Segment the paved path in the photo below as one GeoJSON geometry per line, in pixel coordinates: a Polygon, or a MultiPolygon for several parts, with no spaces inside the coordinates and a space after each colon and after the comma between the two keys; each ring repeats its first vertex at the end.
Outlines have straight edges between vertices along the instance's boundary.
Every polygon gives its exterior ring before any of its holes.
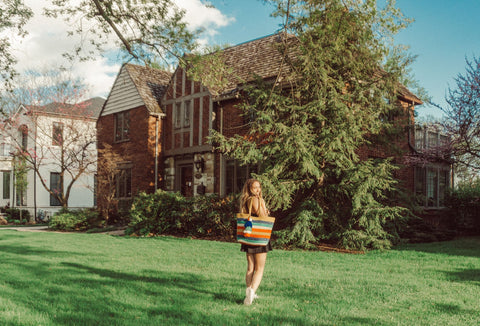
{"type": "MultiPolygon", "coordinates": [[[[14,230],[18,231],[39,232],[45,232],[45,231],[61,233],[68,233],[70,232],[65,232],[53,231],[48,228],[48,226],[28,226],[20,227],[12,226],[10,227],[1,227],[0,230],[14,230]]],[[[98,232],[101,234],[124,236],[126,227],[125,227],[115,230],[103,232],[98,232]]]]}
{"type": "Polygon", "coordinates": [[[0,232],[2,230],[11,230],[24,231],[35,232],[39,232],[48,230],[48,226],[36,226],[18,227],[13,226],[11,227],[4,227],[0,228],[0,232]]]}

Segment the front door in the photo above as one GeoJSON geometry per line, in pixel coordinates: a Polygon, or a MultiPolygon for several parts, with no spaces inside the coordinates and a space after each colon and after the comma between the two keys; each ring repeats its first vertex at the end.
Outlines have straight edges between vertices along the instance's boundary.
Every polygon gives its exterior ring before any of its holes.
{"type": "Polygon", "coordinates": [[[186,197],[192,197],[193,195],[193,167],[194,166],[191,165],[187,166],[182,166],[181,169],[181,194],[186,197]]]}

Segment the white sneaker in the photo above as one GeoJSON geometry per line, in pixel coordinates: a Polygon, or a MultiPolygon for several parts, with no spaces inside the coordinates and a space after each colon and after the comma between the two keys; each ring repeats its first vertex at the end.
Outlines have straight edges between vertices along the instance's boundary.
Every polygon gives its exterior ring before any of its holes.
{"type": "Polygon", "coordinates": [[[244,305],[251,305],[255,297],[255,293],[253,289],[250,287],[249,286],[246,290],[246,297],[244,301],[244,305]]]}

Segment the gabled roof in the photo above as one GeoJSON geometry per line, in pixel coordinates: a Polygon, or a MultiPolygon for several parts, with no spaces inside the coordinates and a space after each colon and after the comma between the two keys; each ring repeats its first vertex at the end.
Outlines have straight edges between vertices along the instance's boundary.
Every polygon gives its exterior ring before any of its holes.
{"type": "MultiPolygon", "coordinates": [[[[276,78],[280,74],[282,79],[288,78],[289,73],[289,69],[288,65],[282,64],[283,56],[279,50],[279,46],[282,42],[286,43],[297,42],[297,39],[293,35],[284,33],[279,33],[260,38],[227,48],[222,51],[222,55],[226,66],[232,70],[231,73],[226,75],[227,80],[226,87],[220,90],[209,90],[213,95],[222,98],[235,91],[240,85],[254,81],[257,76],[265,80],[276,78]]],[[[403,85],[399,85],[397,90],[398,96],[409,101],[413,101],[416,105],[424,103],[403,85]]],[[[296,46],[289,46],[287,54],[291,59],[295,57],[296,46]]]]}
{"type": "MultiPolygon", "coordinates": [[[[281,73],[284,77],[288,77],[288,65],[282,65],[283,56],[278,49],[282,42],[290,42],[295,40],[292,36],[284,33],[279,33],[270,35],[230,47],[225,49],[220,52],[221,57],[224,62],[225,66],[232,70],[224,76],[227,80],[223,89],[215,90],[210,89],[211,93],[216,96],[220,96],[228,94],[237,89],[239,85],[254,81],[258,77],[264,80],[275,78],[281,73]]],[[[292,47],[288,47],[291,53],[292,47]]]]}
{"type": "Polygon", "coordinates": [[[95,97],[79,103],[75,104],[61,103],[57,102],[53,102],[43,106],[38,106],[28,105],[23,107],[27,110],[34,114],[43,114],[58,115],[76,117],[84,117],[88,118],[97,119],[105,101],[105,99],[99,97],[95,97]]]}
{"type": "Polygon", "coordinates": [[[149,111],[158,113],[162,111],[159,104],[160,100],[165,92],[168,84],[171,78],[171,73],[166,71],[132,64],[125,64],[124,67],[128,72],[139,94],[149,111]]]}

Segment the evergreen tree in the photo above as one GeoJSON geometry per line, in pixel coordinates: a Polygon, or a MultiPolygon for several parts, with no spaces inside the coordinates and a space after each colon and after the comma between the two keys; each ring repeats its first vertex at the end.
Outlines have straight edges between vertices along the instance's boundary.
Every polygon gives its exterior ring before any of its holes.
{"type": "Polygon", "coordinates": [[[286,21],[284,41],[278,50],[284,54],[284,65],[274,85],[261,82],[247,89],[243,106],[245,114],[254,115],[249,135],[227,138],[218,133],[212,138],[220,151],[246,164],[262,163],[258,177],[264,187],[269,205],[287,216],[279,221],[288,231],[280,233],[283,243],[306,247],[311,243],[325,238],[338,241],[343,247],[358,248],[380,248],[389,246],[391,237],[385,230],[385,221],[398,219],[404,212],[403,208],[389,204],[388,194],[394,190],[396,181],[391,176],[395,167],[390,159],[360,159],[358,150],[387,135],[393,124],[382,117],[400,114],[397,97],[400,78],[408,61],[399,56],[390,56],[392,36],[408,23],[394,6],[394,1],[389,1],[383,10],[378,9],[376,1],[334,0],[312,0],[308,1],[275,1],[278,6],[277,15],[284,15],[286,21]]]}

